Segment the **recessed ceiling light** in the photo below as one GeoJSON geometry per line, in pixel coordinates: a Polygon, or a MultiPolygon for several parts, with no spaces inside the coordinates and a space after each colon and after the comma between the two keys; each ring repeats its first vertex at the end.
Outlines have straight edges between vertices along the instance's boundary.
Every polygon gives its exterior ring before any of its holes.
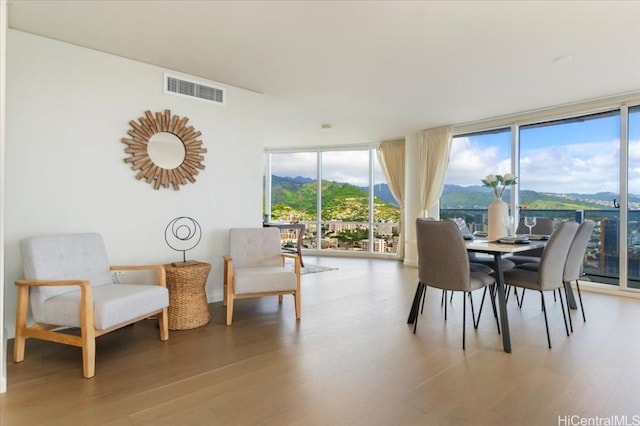
{"type": "Polygon", "coordinates": [[[566,63],[571,61],[572,59],[573,61],[573,56],[568,54],[566,55],[559,56],[553,59],[552,62],[556,64],[559,63],[566,63]]]}

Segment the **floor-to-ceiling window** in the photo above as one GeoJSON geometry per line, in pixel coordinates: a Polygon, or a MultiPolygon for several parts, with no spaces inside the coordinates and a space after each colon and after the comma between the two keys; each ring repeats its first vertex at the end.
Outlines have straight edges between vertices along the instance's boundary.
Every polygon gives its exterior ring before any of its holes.
{"type": "Polygon", "coordinates": [[[627,176],[628,196],[627,242],[628,284],[630,288],[640,289],[640,106],[636,106],[628,109],[628,170],[627,176]]]}
{"type": "MultiPolygon", "coordinates": [[[[400,218],[400,209],[390,192],[385,178],[378,163],[373,145],[344,149],[320,149],[302,152],[268,151],[265,184],[265,219],[272,221],[305,223],[307,228],[303,244],[305,249],[393,254],[397,252],[398,225],[400,218]]],[[[294,244],[288,238],[284,235],[282,244],[294,244]]]]}
{"type": "Polygon", "coordinates": [[[620,200],[620,114],[618,110],[520,126],[519,182],[521,215],[553,217],[556,221],[589,219],[596,221],[596,228],[592,234],[585,261],[585,272],[598,277],[601,282],[617,283],[619,272],[618,237],[619,233],[619,210],[615,206],[620,200]]]}
{"type": "MultiPolygon", "coordinates": [[[[493,130],[477,132],[453,137],[451,147],[450,160],[442,195],[440,200],[441,218],[460,217],[464,218],[471,231],[486,231],[487,207],[493,198],[492,190],[482,186],[481,180],[490,174],[503,174],[511,172],[511,128],[501,128],[493,130]]],[[[507,203],[510,199],[510,193],[506,192],[503,197],[507,203]]]]}
{"type": "MultiPolygon", "coordinates": [[[[265,196],[265,208],[264,213],[265,221],[274,221],[290,223],[304,222],[308,224],[304,239],[304,246],[315,248],[316,240],[318,211],[317,192],[317,152],[288,152],[270,156],[268,168],[271,172],[265,180],[265,196]]],[[[296,241],[296,235],[282,235],[283,245],[293,247],[296,241]]]]}
{"type": "Polygon", "coordinates": [[[564,220],[594,220],[597,224],[585,255],[584,270],[595,282],[619,286],[624,289],[640,289],[640,105],[599,108],[598,112],[579,115],[558,117],[547,116],[545,120],[522,122],[513,121],[508,128],[485,130],[479,125],[475,129],[454,135],[448,174],[441,202],[441,217],[462,216],[477,229],[484,226],[490,195],[488,189],[481,186],[479,179],[485,175],[479,171],[489,170],[495,174],[510,171],[494,154],[504,147],[509,151],[504,164],[511,164],[518,177],[517,191],[511,204],[512,211],[519,216],[553,217],[557,223],[564,220]]]}

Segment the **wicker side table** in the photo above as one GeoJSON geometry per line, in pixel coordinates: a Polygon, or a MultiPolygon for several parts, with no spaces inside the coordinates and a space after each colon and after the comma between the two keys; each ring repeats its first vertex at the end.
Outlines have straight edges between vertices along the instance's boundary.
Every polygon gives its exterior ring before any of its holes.
{"type": "Polygon", "coordinates": [[[208,323],[210,319],[205,288],[206,282],[211,266],[209,263],[199,262],[195,264],[177,267],[170,264],[164,265],[166,272],[166,281],[169,294],[168,321],[169,330],[183,330],[195,328],[204,325],[208,323]]]}

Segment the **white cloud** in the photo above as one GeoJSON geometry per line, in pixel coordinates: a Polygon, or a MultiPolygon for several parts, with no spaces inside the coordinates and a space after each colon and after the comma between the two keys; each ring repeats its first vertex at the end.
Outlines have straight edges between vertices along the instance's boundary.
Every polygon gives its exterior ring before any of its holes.
{"type": "MultiPolygon", "coordinates": [[[[589,193],[610,191],[619,192],[619,153],[617,140],[600,142],[554,146],[547,146],[531,149],[521,152],[519,180],[521,189],[528,189],[543,192],[568,192],[589,193]]],[[[501,152],[495,147],[486,148],[472,142],[467,138],[459,138],[453,143],[446,182],[466,186],[480,184],[480,180],[489,173],[502,174],[510,171],[510,158],[499,158],[501,152]]],[[[629,192],[640,195],[640,141],[631,141],[629,145],[629,192]]]]}
{"type": "Polygon", "coordinates": [[[619,162],[618,141],[588,143],[557,146],[548,146],[521,152],[520,171],[520,188],[534,190],[542,192],[553,192],[560,193],[567,192],[590,193],[610,191],[618,192],[619,162]]]}
{"type": "Polygon", "coordinates": [[[446,180],[447,183],[464,186],[475,185],[481,185],[481,179],[490,174],[502,174],[510,172],[510,159],[501,157],[498,147],[483,147],[476,143],[474,143],[468,138],[457,138],[452,146],[446,180]]]}
{"type": "MultiPolygon", "coordinates": [[[[359,186],[368,186],[369,176],[369,152],[360,150],[358,151],[338,151],[324,152],[322,155],[322,179],[332,181],[350,183],[359,186]]],[[[272,174],[278,176],[282,176],[297,177],[298,176],[316,179],[317,159],[316,152],[303,152],[301,153],[276,153],[272,154],[272,174]]]]}
{"type": "MultiPolygon", "coordinates": [[[[560,193],[566,192],[590,193],[607,191],[619,192],[619,153],[617,140],[590,143],[547,146],[525,150],[521,152],[519,181],[521,189],[560,193]]],[[[465,186],[481,184],[480,180],[488,174],[503,174],[510,171],[510,158],[497,147],[483,147],[467,138],[456,138],[452,148],[446,182],[465,186]]],[[[368,186],[368,151],[331,151],[323,154],[323,179],[341,182],[347,182],[361,186],[368,186]]],[[[301,176],[315,179],[316,159],[315,151],[289,154],[273,154],[272,173],[279,176],[301,176]]],[[[640,195],[640,139],[629,142],[629,192],[640,195]]]]}

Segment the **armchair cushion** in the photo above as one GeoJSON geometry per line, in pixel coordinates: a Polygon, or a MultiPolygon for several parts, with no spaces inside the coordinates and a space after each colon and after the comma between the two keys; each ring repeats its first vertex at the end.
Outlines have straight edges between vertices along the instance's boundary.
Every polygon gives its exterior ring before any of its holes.
{"type": "Polygon", "coordinates": [[[278,291],[296,290],[297,286],[297,278],[294,272],[288,271],[282,266],[273,266],[268,267],[235,268],[234,275],[234,289],[236,294],[259,293],[278,291]]]}
{"type": "MultiPolygon", "coordinates": [[[[109,284],[93,288],[93,298],[95,329],[100,330],[105,330],[124,322],[164,308],[169,304],[167,288],[154,285],[109,284]]],[[[50,298],[43,302],[37,316],[34,311],[34,320],[39,323],[52,324],[70,327],[80,327],[81,290],[74,290],[50,298]]]]}

